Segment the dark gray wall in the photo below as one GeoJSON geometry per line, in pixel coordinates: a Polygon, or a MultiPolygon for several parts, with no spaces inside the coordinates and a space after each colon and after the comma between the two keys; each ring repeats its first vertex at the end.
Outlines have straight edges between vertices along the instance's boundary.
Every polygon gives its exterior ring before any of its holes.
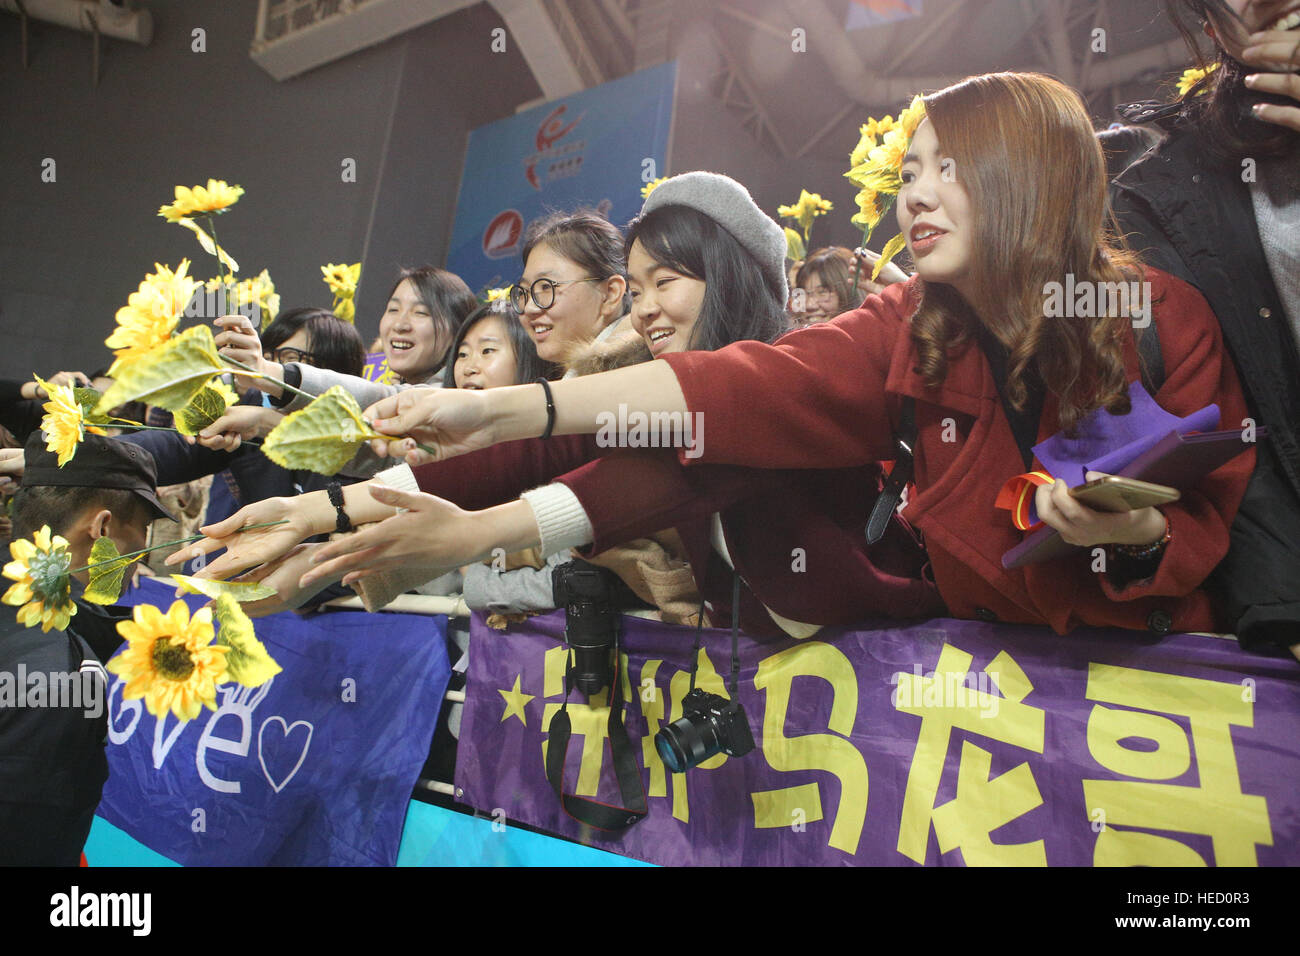
{"type": "Polygon", "coordinates": [[[34,22],[29,70],[21,67],[19,18],[0,14],[0,273],[0,375],[21,378],[71,367],[89,371],[110,359],[102,341],[112,329],[113,315],[156,261],[173,265],[187,255],[202,278],[215,274],[215,263],[186,231],[155,215],[175,187],[221,178],[246,188],[240,204],[218,219],[219,235],[248,276],[268,267],[286,306],[330,303],[318,267],[327,262],[366,261],[358,303],[358,326],[367,339],[377,332],[379,308],[399,264],[441,263],[446,251],[467,130],[505,115],[541,93],[517,52],[487,56],[490,31],[502,22],[484,3],[281,84],[248,59],[257,0],[196,0],[182,4],[153,3],[156,35],[150,47],[107,41],[99,88],[90,85],[90,36],[34,22]],[[191,29],[202,26],[207,32],[207,52],[191,53],[191,29]],[[356,159],[357,182],[342,182],[342,159],[356,159]],[[41,182],[42,161],[55,160],[57,181],[41,182]]]}

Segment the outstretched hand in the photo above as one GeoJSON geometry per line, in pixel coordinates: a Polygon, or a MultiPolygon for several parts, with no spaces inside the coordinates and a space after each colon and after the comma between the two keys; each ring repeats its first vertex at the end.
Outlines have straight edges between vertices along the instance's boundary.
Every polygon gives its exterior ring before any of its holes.
{"type": "Polygon", "coordinates": [[[443,460],[491,446],[496,441],[492,418],[485,395],[481,391],[458,389],[408,388],[384,399],[366,409],[365,417],[376,431],[396,437],[386,440],[373,440],[370,446],[379,457],[405,457],[409,464],[443,460]],[[417,448],[417,442],[435,450],[436,454],[426,453],[417,448]]]}
{"type": "Polygon", "coordinates": [[[301,498],[277,497],[253,503],[223,521],[200,528],[205,538],[178,550],[166,559],[166,565],[174,566],[226,547],[226,553],[197,571],[196,577],[220,580],[282,557],[306,538],[316,533],[309,516],[300,505],[301,498]],[[280,521],[285,523],[245,530],[250,526],[280,521]]]}
{"type": "Polygon", "coordinates": [[[419,566],[431,569],[430,577],[442,574],[478,559],[490,551],[493,543],[474,515],[443,499],[424,493],[416,493],[375,485],[370,488],[370,494],[378,502],[407,510],[377,523],[373,523],[322,546],[313,557],[314,568],[302,576],[300,585],[305,588],[319,582],[341,578],[344,585],[391,568],[419,566]]]}

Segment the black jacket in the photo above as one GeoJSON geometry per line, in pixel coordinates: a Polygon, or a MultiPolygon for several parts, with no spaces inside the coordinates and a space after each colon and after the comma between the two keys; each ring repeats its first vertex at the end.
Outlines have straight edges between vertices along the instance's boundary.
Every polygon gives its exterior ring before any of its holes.
{"type": "MultiPolygon", "coordinates": [[[[97,607],[80,601],[67,631],[42,632],[39,627],[29,629],[16,622],[16,609],[5,607],[0,617],[0,865],[41,866],[77,866],[109,771],[104,746],[107,730],[107,682],[101,666],[121,643],[115,623],[131,615],[130,609],[97,607]],[[30,674],[72,674],[81,685],[77,697],[54,701],[48,692],[41,706],[34,706],[26,691],[33,686],[30,674]],[[86,681],[100,682],[98,695],[85,694],[86,681]],[[18,696],[17,683],[24,677],[23,697],[18,696]]],[[[48,688],[54,685],[48,676],[42,679],[48,688]]]]}
{"type": "MultiPolygon", "coordinates": [[[[1300,384],[1300,355],[1261,245],[1248,185],[1242,179],[1242,167],[1214,160],[1195,128],[1174,116],[1164,139],[1112,181],[1111,202],[1120,228],[1132,248],[1148,263],[1193,284],[1206,298],[1221,323],[1225,343],[1239,374],[1249,409],[1257,424],[1269,427],[1269,439],[1260,443],[1257,467],[1232,529],[1231,551],[1209,585],[1222,599],[1223,611],[1245,646],[1300,642],[1300,384]]],[[[1138,108],[1124,111],[1129,121],[1143,121],[1163,112],[1138,108]]],[[[1222,422],[1221,428],[1237,427],[1237,422],[1222,422]]]]}

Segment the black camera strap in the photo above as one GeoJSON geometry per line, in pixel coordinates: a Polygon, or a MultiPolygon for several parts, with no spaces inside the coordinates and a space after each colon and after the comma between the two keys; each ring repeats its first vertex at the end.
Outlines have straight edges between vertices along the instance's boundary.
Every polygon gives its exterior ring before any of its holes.
{"type": "Polygon", "coordinates": [[[896,450],[894,466],[874,504],[865,529],[865,536],[868,544],[875,544],[881,539],[901,501],[904,488],[913,477],[914,465],[914,450],[917,434],[915,422],[915,400],[910,396],[904,396],[900,414],[900,427],[895,438],[896,450]]]}
{"type": "MultiPolygon", "coordinates": [[[[740,666],[738,634],[740,589],[741,578],[733,569],[732,614],[731,672],[728,687],[730,699],[735,700],[738,694],[738,682],[740,666]]],[[[691,663],[689,691],[695,690],[704,615],[704,604],[702,603],[699,612],[691,663]]]]}
{"type": "Polygon", "coordinates": [[[608,699],[609,715],[607,727],[612,759],[623,806],[608,804],[563,792],[564,774],[572,728],[567,706],[573,683],[572,655],[567,655],[564,703],[552,719],[547,730],[549,741],[546,758],[546,773],[548,781],[566,813],[579,822],[605,831],[618,831],[629,827],[645,817],[648,811],[646,790],[623,721],[622,658],[620,652],[621,640],[616,636],[613,649],[614,659],[613,675],[608,699]]]}

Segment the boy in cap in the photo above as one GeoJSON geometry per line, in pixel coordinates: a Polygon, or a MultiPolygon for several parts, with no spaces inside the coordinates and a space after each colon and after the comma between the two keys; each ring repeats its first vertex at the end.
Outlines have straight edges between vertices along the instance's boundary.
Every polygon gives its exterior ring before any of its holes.
{"type": "MultiPolygon", "coordinates": [[[[115,624],[131,615],[121,609],[90,604],[79,597],[87,582],[87,572],[73,574],[72,595],[76,609],[66,628],[47,632],[18,623],[15,609],[6,605],[0,613],[0,865],[77,865],[108,773],[105,751],[107,683],[103,665],[122,642],[115,624]]],[[[23,482],[13,501],[13,539],[30,538],[44,525],[69,542],[70,568],[84,568],[95,540],[108,535],[123,554],[143,548],[151,520],[171,516],[157,499],[155,462],[146,450],[129,443],[87,434],[72,460],[61,468],[37,431],[26,444],[23,482]]]]}

